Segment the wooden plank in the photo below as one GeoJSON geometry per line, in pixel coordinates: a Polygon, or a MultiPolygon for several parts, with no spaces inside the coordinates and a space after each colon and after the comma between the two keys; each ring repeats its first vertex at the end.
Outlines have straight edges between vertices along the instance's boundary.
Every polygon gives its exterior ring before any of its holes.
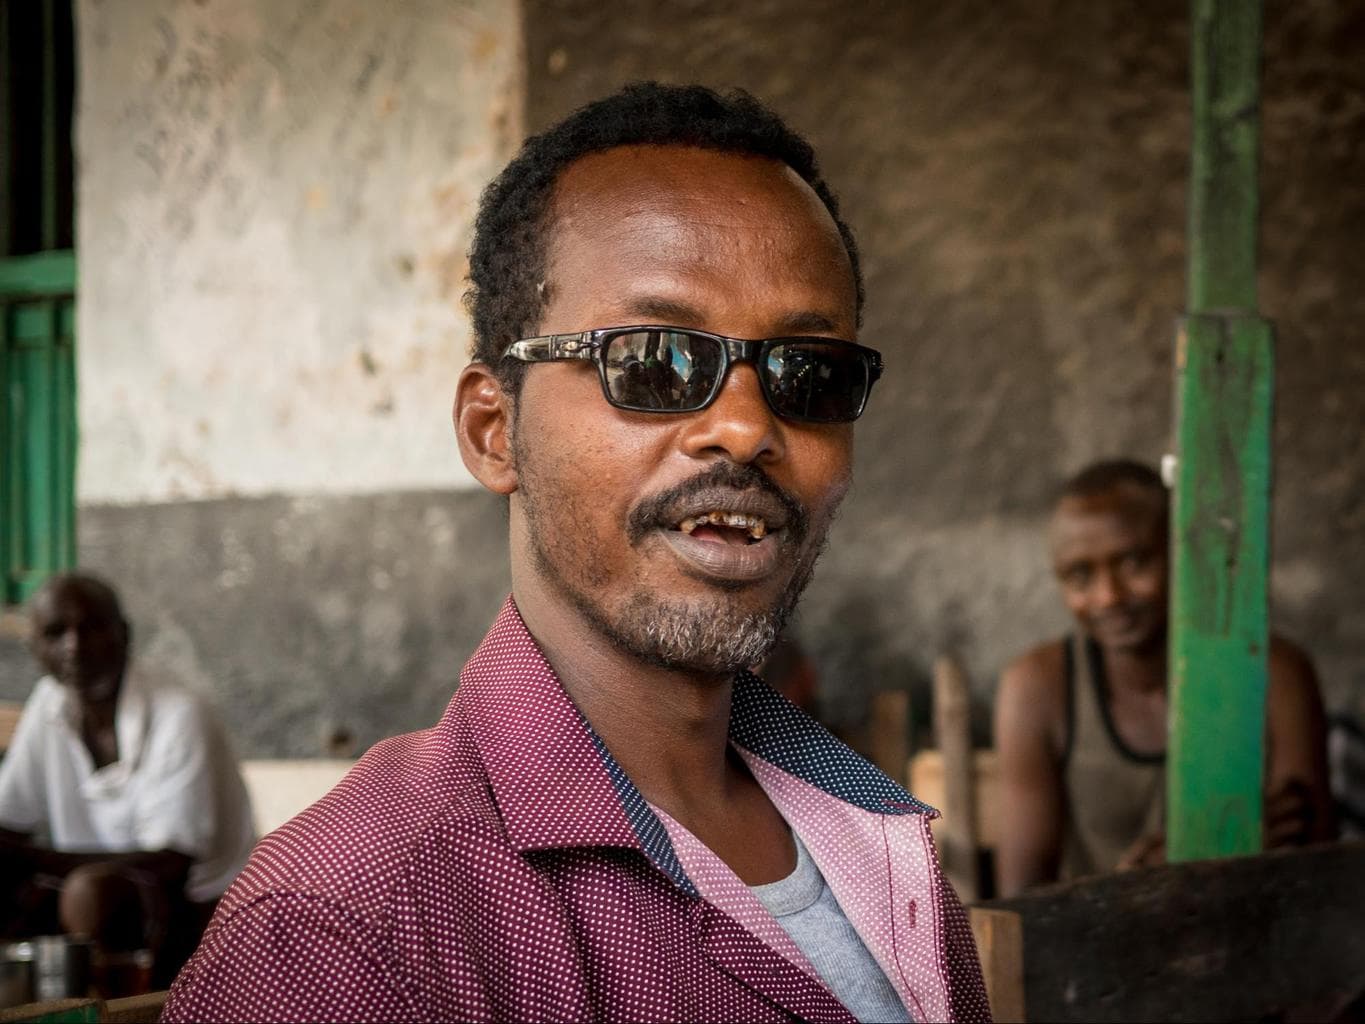
{"type": "Polygon", "coordinates": [[[969,917],[983,973],[993,1020],[998,1024],[1025,1021],[1024,958],[1022,920],[1017,912],[975,906],[969,909],[969,917]]]}
{"type": "Polygon", "coordinates": [[[0,260],[0,296],[7,298],[52,297],[68,297],[75,294],[77,278],[76,254],[71,250],[58,250],[0,260]]]}
{"type": "Polygon", "coordinates": [[[984,906],[1018,913],[1023,923],[1024,980],[1029,1018],[1050,1021],[1245,1021],[1279,1019],[1328,1020],[1365,986],[1365,841],[1267,853],[1256,856],[1170,865],[1049,886],[984,906]]]}
{"type": "MultiPolygon", "coordinates": [[[[989,748],[977,748],[973,754],[976,821],[975,826],[978,849],[993,849],[997,843],[996,823],[998,822],[999,788],[996,751],[989,748]]],[[[910,791],[918,800],[940,809],[945,801],[945,783],[942,754],[936,749],[930,748],[916,753],[911,759],[907,771],[910,791]]]]}
{"type": "Polygon", "coordinates": [[[14,702],[0,702],[0,754],[7,750],[17,726],[23,710],[23,704],[14,702]]]}
{"type": "Polygon", "coordinates": [[[908,757],[909,743],[910,701],[908,692],[901,690],[885,690],[874,693],[871,700],[868,728],[868,742],[871,760],[888,775],[903,785],[906,780],[904,773],[908,757]]]}
{"type": "Polygon", "coordinates": [[[943,759],[944,781],[943,819],[935,833],[944,870],[964,902],[974,902],[980,895],[974,764],[971,730],[971,702],[969,685],[964,671],[955,659],[945,655],[937,660],[934,667],[934,701],[933,718],[936,743],[943,759]]]}
{"type": "Polygon", "coordinates": [[[169,991],[163,990],[144,994],[114,999],[106,1001],[101,1021],[105,1024],[155,1024],[159,1019],[169,991]]]}

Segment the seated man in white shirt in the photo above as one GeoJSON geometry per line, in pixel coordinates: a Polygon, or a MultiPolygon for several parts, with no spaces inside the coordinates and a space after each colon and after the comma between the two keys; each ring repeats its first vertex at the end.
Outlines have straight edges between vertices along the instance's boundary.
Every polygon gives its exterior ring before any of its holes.
{"type": "Polygon", "coordinates": [[[256,838],[247,794],[225,735],[208,706],[190,692],[155,680],[129,661],[130,629],[114,591],[103,581],[85,574],[62,574],[49,579],[31,600],[32,649],[45,674],[32,692],[0,769],[0,934],[14,937],[62,931],[91,939],[104,955],[149,948],[154,956],[152,983],[165,986],[194,946],[218,899],[248,858],[256,838]]]}

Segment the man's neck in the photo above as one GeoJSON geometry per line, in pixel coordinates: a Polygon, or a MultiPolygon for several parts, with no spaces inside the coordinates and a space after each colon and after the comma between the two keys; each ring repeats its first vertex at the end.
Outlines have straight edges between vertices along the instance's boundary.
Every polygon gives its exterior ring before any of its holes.
{"type": "Polygon", "coordinates": [[[691,809],[712,808],[724,802],[731,788],[733,769],[726,756],[733,677],[690,673],[650,664],[618,648],[574,606],[534,584],[518,587],[514,579],[514,598],[522,618],[571,698],[644,797],[685,823],[691,809]]]}
{"type": "Polygon", "coordinates": [[[102,688],[98,696],[90,697],[84,694],[77,694],[75,703],[80,734],[97,768],[103,767],[118,760],[119,755],[117,738],[116,717],[118,696],[122,688],[127,667],[119,673],[118,681],[110,687],[102,688]]]}
{"type": "Polygon", "coordinates": [[[1165,691],[1167,684],[1167,655],[1164,637],[1159,641],[1137,648],[1125,648],[1111,647],[1101,649],[1104,662],[1105,678],[1110,688],[1123,690],[1137,694],[1152,694],[1165,691]]]}

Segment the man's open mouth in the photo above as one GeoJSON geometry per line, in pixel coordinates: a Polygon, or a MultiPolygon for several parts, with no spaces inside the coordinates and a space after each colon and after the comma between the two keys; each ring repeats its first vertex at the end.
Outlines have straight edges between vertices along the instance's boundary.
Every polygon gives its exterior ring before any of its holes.
{"type": "Polygon", "coordinates": [[[768,533],[767,521],[761,516],[746,513],[717,509],[697,515],[689,515],[681,520],[674,529],[696,539],[733,545],[744,545],[758,542],[768,533]]]}
{"type": "Polygon", "coordinates": [[[662,538],[688,575],[722,586],[743,586],[780,575],[792,558],[801,539],[798,514],[769,489],[760,487],[740,488],[723,486],[691,490],[650,511],[654,535],[662,538]]]}

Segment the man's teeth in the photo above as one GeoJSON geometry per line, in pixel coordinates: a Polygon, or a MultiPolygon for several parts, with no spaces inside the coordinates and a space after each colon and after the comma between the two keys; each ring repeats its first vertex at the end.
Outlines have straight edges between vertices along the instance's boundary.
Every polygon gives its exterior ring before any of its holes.
{"type": "Polygon", "coordinates": [[[679,529],[684,533],[690,535],[698,526],[709,525],[717,525],[746,530],[752,539],[757,540],[761,539],[766,535],[767,529],[765,521],[760,517],[746,514],[720,511],[713,511],[694,517],[687,517],[680,522],[679,529]]]}

